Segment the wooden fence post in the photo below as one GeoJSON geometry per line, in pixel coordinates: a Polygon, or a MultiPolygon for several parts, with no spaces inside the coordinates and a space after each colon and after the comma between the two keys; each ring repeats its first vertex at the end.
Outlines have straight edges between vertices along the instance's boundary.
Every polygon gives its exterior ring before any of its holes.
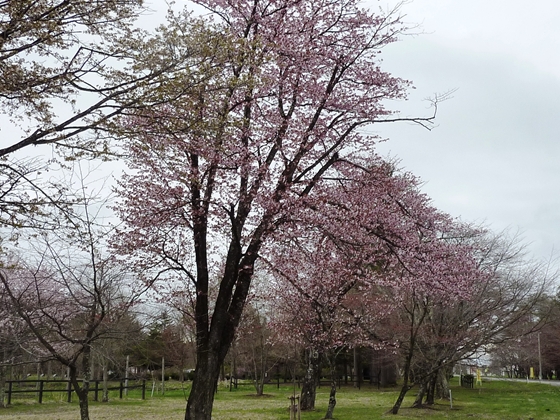
{"type": "Polygon", "coordinates": [[[125,396],[128,396],[129,375],[129,355],[127,355],[126,358],[125,377],[125,396]]]}
{"type": "Polygon", "coordinates": [[[99,380],[95,380],[94,398],[94,401],[98,401],[99,384],[100,381],[99,380]]]}
{"type": "Polygon", "coordinates": [[[44,382],[42,379],[39,383],[39,404],[41,404],[43,400],[43,398],[44,382]]]}
{"type": "Polygon", "coordinates": [[[67,385],[67,402],[70,403],[72,402],[72,385],[68,374],[67,385]]]}

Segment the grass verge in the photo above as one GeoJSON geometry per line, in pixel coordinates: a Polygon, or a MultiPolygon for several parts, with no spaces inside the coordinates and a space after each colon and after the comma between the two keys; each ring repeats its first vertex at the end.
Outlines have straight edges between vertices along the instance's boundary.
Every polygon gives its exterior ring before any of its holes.
{"type": "MultiPolygon", "coordinates": [[[[453,410],[448,400],[440,400],[431,408],[415,409],[409,408],[414,398],[414,389],[409,394],[397,416],[388,413],[398,394],[397,388],[385,389],[366,387],[359,390],[349,386],[341,388],[337,394],[337,405],[334,413],[337,420],[406,419],[442,419],[551,420],[560,418],[560,387],[534,383],[495,381],[484,381],[481,387],[470,389],[460,388],[455,380],[452,384],[453,410]]],[[[216,396],[213,420],[289,420],[288,398],[294,390],[289,387],[279,387],[270,385],[265,389],[266,395],[262,397],[255,397],[253,388],[245,387],[230,391],[222,386],[216,396]]],[[[91,402],[92,420],[126,419],[145,420],[152,419],[179,420],[184,418],[186,392],[179,383],[169,383],[165,395],[148,392],[146,400],[141,400],[133,394],[122,401],[115,395],[109,403],[91,402]]],[[[15,401],[11,407],[0,410],[0,420],[36,420],[40,419],[65,420],[75,419],[79,416],[77,402],[65,403],[54,399],[41,405],[30,401],[15,401]]],[[[318,390],[316,411],[302,413],[302,420],[320,420],[326,412],[329,390],[324,387],[318,390]]]]}

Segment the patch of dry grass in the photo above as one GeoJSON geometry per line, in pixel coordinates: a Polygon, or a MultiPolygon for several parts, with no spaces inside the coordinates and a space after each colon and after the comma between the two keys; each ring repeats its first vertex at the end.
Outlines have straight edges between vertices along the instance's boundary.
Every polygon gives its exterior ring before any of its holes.
{"type": "MultiPolygon", "coordinates": [[[[106,403],[92,403],[90,407],[90,417],[95,420],[99,420],[132,419],[137,420],[166,419],[184,419],[185,401],[178,399],[154,399],[141,402],[135,401],[128,403],[124,402],[106,403]]],[[[35,404],[24,407],[20,406],[4,409],[0,409],[0,419],[5,420],[76,420],[79,416],[79,409],[76,403],[50,403],[46,404],[35,404]]]]}

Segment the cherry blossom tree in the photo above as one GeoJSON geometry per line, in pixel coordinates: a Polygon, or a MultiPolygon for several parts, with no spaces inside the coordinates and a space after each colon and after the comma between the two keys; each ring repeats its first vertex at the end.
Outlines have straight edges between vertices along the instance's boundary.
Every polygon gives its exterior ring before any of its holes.
{"type": "MultiPolygon", "coordinates": [[[[357,0],[343,2],[286,0],[255,1],[197,0],[196,4],[206,8],[211,23],[207,41],[194,50],[195,71],[187,71],[182,79],[178,75],[160,95],[176,97],[164,106],[138,112],[122,123],[129,147],[131,172],[123,178],[119,191],[121,198],[118,210],[125,223],[115,240],[115,246],[146,274],[160,279],[172,271],[190,282],[195,302],[197,345],[196,377],[187,404],[186,419],[210,419],[219,368],[233,339],[251,284],[255,263],[272,233],[281,231],[285,222],[318,185],[327,179],[334,165],[338,160],[370,155],[376,142],[361,129],[375,123],[403,120],[386,108],[385,101],[404,98],[408,83],[381,70],[378,56],[381,48],[394,41],[404,28],[397,13],[373,13],[362,8],[357,0]],[[215,301],[208,299],[213,286],[217,292],[215,301]]],[[[179,54],[189,33],[180,30],[184,17],[179,15],[173,24],[179,29],[167,33],[164,45],[172,45],[179,54]]],[[[430,118],[411,120],[428,124],[430,118]]]]}
{"type": "MultiPolygon", "coordinates": [[[[274,243],[269,267],[280,279],[278,288],[280,299],[277,311],[286,313],[285,322],[298,330],[304,347],[312,354],[326,354],[331,367],[332,385],[327,418],[331,418],[336,401],[335,358],[337,351],[344,347],[381,346],[395,342],[396,337],[384,335],[379,323],[399,308],[399,304],[408,293],[418,293],[454,301],[460,296],[468,296],[470,292],[470,278],[476,271],[476,263],[470,247],[448,241],[445,236],[454,233],[457,223],[431,206],[428,198],[419,192],[419,181],[407,173],[397,173],[393,164],[377,159],[367,167],[341,162],[335,165],[339,177],[331,177],[332,185],[317,187],[312,194],[314,206],[296,214],[297,222],[290,226],[291,235],[274,243]]],[[[317,357],[310,357],[306,380],[302,389],[302,398],[308,410],[314,407],[317,357]]]]}
{"type": "Polygon", "coordinates": [[[464,226],[448,240],[468,245],[476,262],[477,270],[470,273],[470,294],[451,301],[447,298],[415,290],[408,293],[400,301],[397,317],[392,324],[397,335],[402,359],[405,380],[399,397],[393,408],[393,414],[397,413],[405,393],[415,385],[421,386],[413,406],[421,407],[425,399],[425,404],[433,404],[438,388],[440,397],[447,398],[449,394],[447,376],[456,363],[476,356],[482,351],[488,351],[534,331],[544,324],[546,308],[542,303],[547,290],[558,275],[548,265],[527,259],[518,236],[510,236],[505,232],[496,234],[483,229],[464,226]]]}

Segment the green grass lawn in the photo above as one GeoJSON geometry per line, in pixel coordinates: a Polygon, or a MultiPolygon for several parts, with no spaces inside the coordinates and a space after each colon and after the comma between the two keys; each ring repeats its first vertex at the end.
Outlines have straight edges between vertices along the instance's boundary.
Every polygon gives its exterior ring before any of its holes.
{"type": "MultiPolygon", "coordinates": [[[[460,388],[456,380],[452,384],[453,410],[448,400],[439,400],[432,408],[418,409],[409,408],[414,398],[415,390],[410,391],[397,417],[388,413],[398,394],[398,388],[380,389],[365,386],[359,390],[349,386],[341,388],[337,394],[338,402],[334,413],[336,419],[343,420],[387,419],[391,418],[406,419],[464,419],[535,420],[560,419],[560,388],[536,383],[492,381],[484,381],[482,387],[471,389],[460,388]]],[[[216,396],[213,416],[214,420],[289,420],[288,399],[294,390],[289,387],[278,388],[270,384],[265,390],[266,396],[256,397],[252,388],[247,386],[231,391],[221,386],[216,396]]],[[[142,420],[153,419],[178,420],[184,418],[186,388],[182,389],[181,384],[170,382],[164,396],[157,392],[151,398],[151,386],[147,393],[147,400],[141,401],[134,391],[124,400],[118,400],[118,394],[113,394],[110,403],[91,402],[91,416],[92,420],[113,419],[127,419],[142,420]]],[[[77,402],[65,403],[54,397],[41,405],[30,399],[17,399],[10,408],[0,410],[0,420],[31,419],[48,419],[67,420],[79,418],[77,402]]],[[[317,394],[317,411],[302,413],[302,420],[320,420],[326,412],[328,399],[328,387],[322,387],[317,394]]]]}

